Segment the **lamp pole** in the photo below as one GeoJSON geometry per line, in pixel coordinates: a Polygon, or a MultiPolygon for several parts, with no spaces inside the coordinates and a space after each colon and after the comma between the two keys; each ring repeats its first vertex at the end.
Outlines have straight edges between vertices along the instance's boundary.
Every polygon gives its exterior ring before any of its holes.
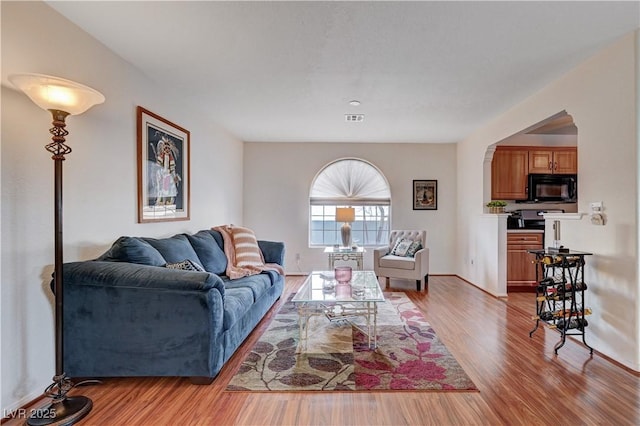
{"type": "Polygon", "coordinates": [[[52,154],[54,162],[54,276],[55,308],[55,373],[52,384],[43,393],[48,397],[52,398],[52,402],[46,407],[32,412],[26,423],[31,426],[37,426],[57,424],[71,425],[84,417],[91,411],[93,404],[90,398],[83,396],[67,396],[68,391],[72,389],[75,385],[67,376],[64,370],[64,354],[63,319],[64,300],[63,281],[63,163],[66,154],[71,153],[71,148],[65,144],[65,138],[68,134],[65,121],[69,113],[55,109],[49,109],[53,117],[53,127],[49,130],[52,135],[52,142],[44,148],[52,154]]]}
{"type": "Polygon", "coordinates": [[[52,384],[45,389],[44,395],[52,399],[50,404],[42,408],[32,411],[25,424],[32,426],[55,425],[72,425],[84,417],[92,410],[93,402],[85,396],[66,396],[75,385],[67,376],[64,370],[64,341],[63,328],[64,312],[63,257],[63,162],[67,154],[71,153],[71,148],[64,143],[69,132],[65,129],[67,116],[80,114],[96,104],[102,103],[105,99],[103,95],[91,88],[65,79],[37,74],[21,74],[9,76],[9,80],[17,87],[28,95],[38,106],[51,112],[53,118],[52,127],[49,131],[52,136],[52,142],[46,145],[45,149],[52,154],[54,162],[54,277],[55,309],[55,373],[52,384]]]}

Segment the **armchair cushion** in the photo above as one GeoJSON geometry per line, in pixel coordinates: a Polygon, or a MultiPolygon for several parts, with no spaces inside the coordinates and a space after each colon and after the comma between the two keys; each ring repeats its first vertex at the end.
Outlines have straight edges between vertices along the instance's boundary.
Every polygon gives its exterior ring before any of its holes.
{"type": "Polygon", "coordinates": [[[387,255],[380,258],[379,262],[379,266],[385,268],[389,268],[409,270],[414,270],[416,262],[414,258],[403,256],[391,255],[387,255]]]}

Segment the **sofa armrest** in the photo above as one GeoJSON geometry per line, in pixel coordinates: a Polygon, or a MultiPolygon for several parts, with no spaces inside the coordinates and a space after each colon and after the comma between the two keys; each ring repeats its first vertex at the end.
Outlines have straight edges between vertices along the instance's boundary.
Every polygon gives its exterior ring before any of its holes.
{"type": "Polygon", "coordinates": [[[258,245],[263,254],[266,263],[275,263],[284,266],[285,247],[283,242],[277,242],[261,240],[258,240],[258,245]]]}
{"type": "Polygon", "coordinates": [[[225,285],[219,276],[206,272],[196,272],[122,262],[98,261],[83,261],[63,264],[64,282],[84,286],[120,287],[156,290],[173,290],[206,292],[212,289],[218,290],[224,299],[225,285]]]}
{"type": "Polygon", "coordinates": [[[224,362],[224,351],[220,349],[224,344],[224,284],[216,274],[178,270],[119,262],[87,261],[64,264],[64,359],[65,371],[72,377],[187,376],[214,377],[224,362]]]}

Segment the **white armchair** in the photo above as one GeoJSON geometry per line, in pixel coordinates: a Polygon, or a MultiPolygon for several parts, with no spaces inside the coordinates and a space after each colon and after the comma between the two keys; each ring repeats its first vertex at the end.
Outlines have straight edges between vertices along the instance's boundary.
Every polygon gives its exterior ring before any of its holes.
{"type": "Polygon", "coordinates": [[[374,270],[377,277],[385,277],[385,283],[387,288],[389,285],[389,278],[412,279],[416,280],[417,291],[421,291],[422,283],[426,291],[428,285],[429,263],[429,249],[426,245],[426,230],[393,230],[390,232],[389,245],[387,246],[374,249],[374,270]],[[400,256],[391,253],[397,242],[402,239],[410,241],[420,241],[423,248],[415,252],[415,256],[400,256]]]}

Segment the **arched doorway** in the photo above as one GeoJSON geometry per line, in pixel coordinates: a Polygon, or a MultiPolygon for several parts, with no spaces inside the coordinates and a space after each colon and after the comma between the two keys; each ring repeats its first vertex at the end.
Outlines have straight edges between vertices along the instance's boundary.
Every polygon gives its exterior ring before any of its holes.
{"type": "Polygon", "coordinates": [[[506,288],[499,282],[499,286],[509,292],[535,292],[535,265],[531,263],[532,255],[526,250],[543,248],[546,240],[543,212],[573,213],[577,211],[577,199],[570,201],[536,201],[530,194],[530,175],[561,175],[575,183],[575,189],[580,188],[577,184],[578,130],[571,115],[562,111],[488,147],[484,159],[484,170],[483,198],[485,202],[498,199],[508,202],[504,212],[512,214],[507,219],[507,236],[499,236],[506,239],[506,288]]]}

